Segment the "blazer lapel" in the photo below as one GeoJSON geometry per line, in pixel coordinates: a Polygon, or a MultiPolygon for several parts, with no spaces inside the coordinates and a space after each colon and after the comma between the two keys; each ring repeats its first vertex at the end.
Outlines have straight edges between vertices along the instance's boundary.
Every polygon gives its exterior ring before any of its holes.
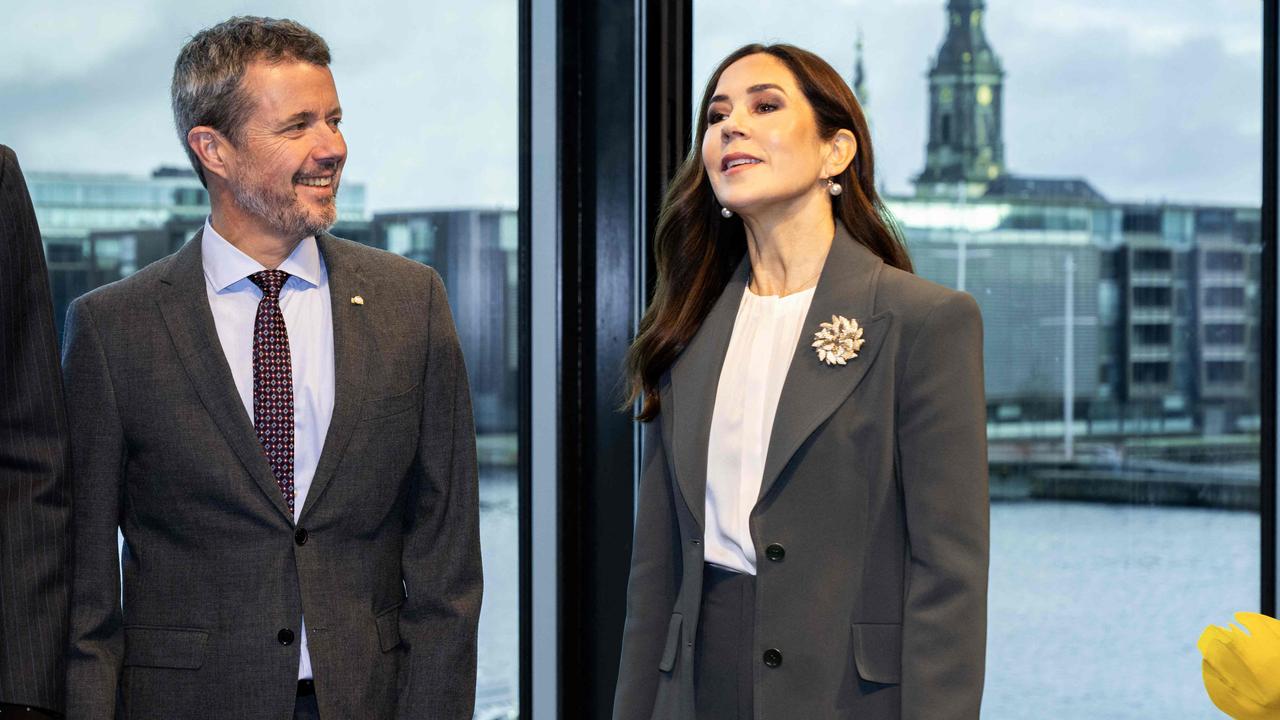
{"type": "Polygon", "coordinates": [[[180,359],[204,406],[245,468],[274,507],[291,523],[292,518],[254,429],[252,420],[242,403],[217,333],[207,296],[202,261],[200,231],[178,251],[161,283],[157,302],[180,359]]]}
{"type": "Polygon", "coordinates": [[[663,406],[671,424],[672,465],[687,506],[699,525],[704,527],[705,493],[709,435],[719,377],[749,273],[749,260],[745,255],[719,298],[688,345],[671,367],[671,403],[663,406]]]}
{"type": "Polygon", "coordinates": [[[758,499],[763,500],[800,446],[852,393],[875,360],[892,322],[892,314],[887,310],[873,316],[877,284],[884,262],[870,250],[856,241],[838,221],[837,230],[806,318],[783,388],[776,412],[758,499]],[[853,319],[864,328],[864,343],[856,357],[843,366],[831,366],[819,361],[811,344],[821,322],[830,322],[833,314],[853,319]]]}
{"type": "Polygon", "coordinates": [[[374,288],[364,286],[361,269],[353,254],[343,247],[337,239],[325,232],[317,236],[318,247],[326,263],[331,301],[335,360],[334,407],[317,467],[305,502],[299,517],[300,522],[313,510],[335,473],[360,414],[360,404],[364,394],[364,351],[372,345],[365,337],[366,327],[364,306],[352,304],[351,298],[357,295],[372,296],[374,288]]]}

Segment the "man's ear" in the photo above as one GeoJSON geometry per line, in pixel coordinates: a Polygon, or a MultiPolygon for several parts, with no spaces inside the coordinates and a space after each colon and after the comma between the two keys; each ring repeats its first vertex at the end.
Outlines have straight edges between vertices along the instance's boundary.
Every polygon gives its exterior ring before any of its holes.
{"type": "Polygon", "coordinates": [[[214,128],[207,126],[197,126],[190,129],[187,134],[187,143],[202,164],[206,177],[210,174],[216,175],[225,180],[229,177],[228,160],[233,149],[226,137],[214,128]]]}
{"type": "Polygon", "coordinates": [[[852,132],[846,129],[840,129],[829,142],[829,152],[824,165],[824,177],[833,177],[843,172],[853,160],[858,150],[857,141],[852,132]]]}

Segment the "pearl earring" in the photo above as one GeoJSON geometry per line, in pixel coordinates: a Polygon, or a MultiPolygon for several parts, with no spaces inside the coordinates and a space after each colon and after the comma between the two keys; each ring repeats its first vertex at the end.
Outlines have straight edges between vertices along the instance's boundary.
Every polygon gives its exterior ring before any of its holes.
{"type": "Polygon", "coordinates": [[[720,212],[721,216],[726,219],[732,217],[733,213],[731,210],[726,207],[721,207],[720,212]]]}
{"type": "Polygon", "coordinates": [[[843,192],[843,188],[840,184],[835,182],[832,178],[827,178],[827,189],[831,196],[838,196],[843,192]]]}

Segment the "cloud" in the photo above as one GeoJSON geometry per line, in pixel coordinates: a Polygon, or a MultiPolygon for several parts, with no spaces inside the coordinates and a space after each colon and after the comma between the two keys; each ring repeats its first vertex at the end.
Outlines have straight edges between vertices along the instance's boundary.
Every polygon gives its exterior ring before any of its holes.
{"type": "Polygon", "coordinates": [[[133,4],[126,10],[67,1],[24,5],[18,20],[0,31],[0,68],[24,68],[19,72],[0,73],[0,141],[15,147],[28,170],[78,170],[146,174],[161,164],[187,164],[173,128],[167,94],[173,62],[182,43],[195,32],[239,13],[295,18],[323,35],[331,46],[335,79],[345,112],[345,132],[350,151],[346,180],[365,183],[370,207],[516,206],[518,195],[518,8],[516,0],[476,0],[467,4],[377,2],[360,5],[332,2],[213,2],[185,8],[159,2],[133,4]]]}
{"type": "MultiPolygon", "coordinates": [[[[1261,4],[1226,0],[1171,0],[1116,3],[1112,0],[1082,0],[1068,4],[1046,0],[987,0],[986,33],[1006,69],[1004,131],[1007,164],[1012,171],[1028,175],[1086,177],[1115,199],[1158,199],[1255,205],[1261,201],[1261,4]]],[[[817,52],[848,78],[852,73],[855,37],[859,28],[864,32],[870,115],[880,183],[896,193],[910,193],[910,179],[923,168],[928,109],[926,74],[945,32],[944,4],[939,0],[902,0],[890,3],[858,0],[822,4],[820,12],[797,12],[797,3],[736,0],[700,0],[695,5],[695,88],[699,88],[718,60],[738,45],[753,41],[787,41],[817,52]]]]}
{"type": "MultiPolygon", "coordinates": [[[[236,13],[294,17],[326,36],[334,53],[333,69],[346,112],[350,181],[366,183],[371,208],[516,205],[518,194],[518,24],[516,0],[475,0],[469,3],[239,1],[217,0],[192,7],[152,0],[112,8],[87,0],[16,4],[0,30],[0,140],[18,148],[26,168],[147,173],[159,164],[186,164],[171,124],[167,88],[176,51],[190,34],[236,13]]],[[[1008,165],[1020,174],[1085,176],[1116,198],[1157,198],[1256,204],[1260,195],[1261,3],[1232,0],[1078,0],[1069,4],[1047,0],[987,0],[987,31],[1006,68],[1005,136],[1008,165]]],[[[816,51],[847,76],[852,74],[856,31],[864,31],[873,137],[881,182],[896,192],[909,192],[910,178],[923,168],[927,111],[925,74],[944,33],[943,0],[825,0],[818,2],[763,0],[699,0],[695,5],[694,86],[698,91],[717,60],[745,41],[789,41],[816,51]]]]}

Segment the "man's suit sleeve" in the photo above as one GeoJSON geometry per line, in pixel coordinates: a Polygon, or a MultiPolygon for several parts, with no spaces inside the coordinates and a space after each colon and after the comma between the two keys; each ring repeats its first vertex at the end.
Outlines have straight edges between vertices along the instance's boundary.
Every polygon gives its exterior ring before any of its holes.
{"type": "Polygon", "coordinates": [[[63,365],[69,423],[72,436],[71,488],[74,500],[71,576],[72,606],[67,675],[67,712],[69,718],[113,718],[124,649],[120,595],[120,572],[117,536],[120,515],[125,445],[112,382],[103,345],[89,305],[83,297],[69,307],[63,365]]]}
{"type": "Polygon", "coordinates": [[[482,595],[476,442],[466,368],[442,281],[435,270],[429,270],[428,353],[423,384],[424,403],[417,456],[409,493],[402,560],[407,596],[400,613],[400,633],[408,648],[409,677],[399,704],[398,715],[400,719],[419,718],[435,720],[470,720],[473,714],[477,664],[477,631],[482,595]]]}
{"type": "Polygon", "coordinates": [[[0,418],[0,703],[28,704],[57,711],[62,708],[68,597],[66,570],[70,508],[66,490],[67,432],[48,277],[34,210],[15,156],[8,148],[0,147],[0,418]]]}
{"type": "Polygon", "coordinates": [[[676,595],[676,580],[681,570],[681,551],[674,493],[659,430],[662,420],[660,416],[645,426],[642,472],[639,489],[627,598],[627,613],[623,634],[621,658],[613,709],[613,720],[648,720],[652,716],[660,673],[659,668],[676,595]]]}
{"type": "Polygon", "coordinates": [[[897,415],[898,450],[910,553],[904,609],[901,694],[903,720],[976,720],[979,716],[984,675],[989,538],[988,477],[981,316],[976,302],[966,293],[950,293],[933,307],[915,338],[900,381],[897,415]]]}

